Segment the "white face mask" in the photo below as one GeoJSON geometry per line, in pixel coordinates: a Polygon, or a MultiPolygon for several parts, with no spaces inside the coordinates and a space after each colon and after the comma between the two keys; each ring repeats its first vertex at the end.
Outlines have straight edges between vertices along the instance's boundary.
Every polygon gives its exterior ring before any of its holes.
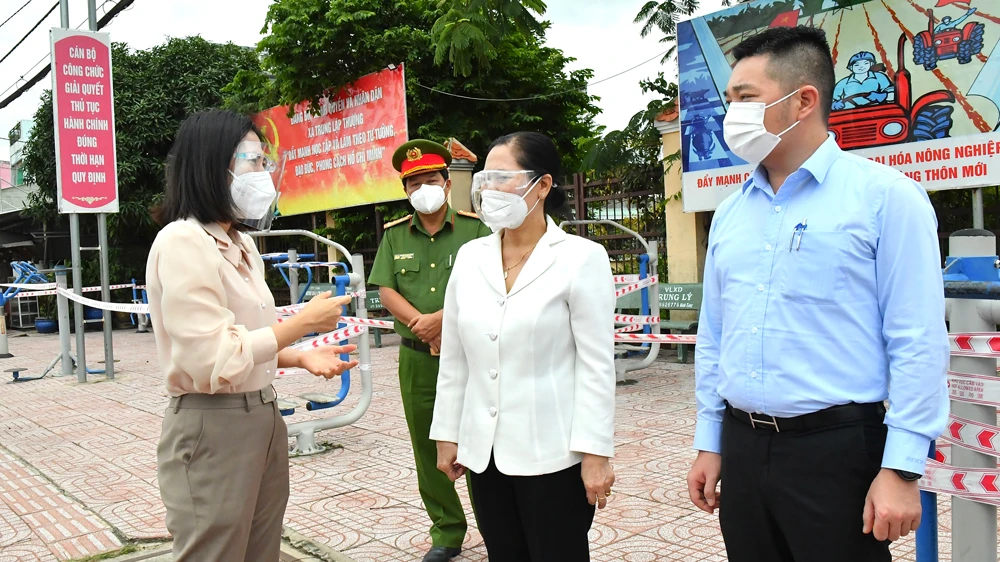
{"type": "Polygon", "coordinates": [[[277,194],[271,174],[265,171],[249,172],[237,176],[230,171],[234,178],[231,184],[231,190],[233,201],[237,208],[237,218],[253,221],[258,221],[264,218],[271,210],[277,194]]]}
{"type": "Polygon", "coordinates": [[[495,232],[504,229],[515,229],[521,226],[526,218],[535,208],[542,199],[538,199],[529,210],[523,198],[533,190],[541,178],[539,177],[523,195],[497,190],[483,190],[477,210],[482,221],[495,232]]]}
{"type": "Polygon", "coordinates": [[[732,102],[726,114],[724,121],[724,138],[727,144],[734,154],[751,164],[757,164],[767,157],[779,143],[782,136],[797,125],[799,120],[780,133],[776,135],[767,131],[764,124],[765,110],[786,100],[800,90],[796,90],[779,100],[767,105],[761,102],[732,102]]]}
{"type": "Polygon", "coordinates": [[[446,200],[446,196],[443,187],[438,185],[422,184],[410,197],[410,202],[418,213],[428,215],[437,212],[444,204],[446,200]]]}

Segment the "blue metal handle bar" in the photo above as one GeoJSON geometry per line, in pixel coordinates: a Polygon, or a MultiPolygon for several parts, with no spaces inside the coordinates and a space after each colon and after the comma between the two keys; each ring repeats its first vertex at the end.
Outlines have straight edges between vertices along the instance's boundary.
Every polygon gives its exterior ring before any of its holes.
{"type": "MultiPolygon", "coordinates": [[[[27,262],[16,262],[11,262],[12,269],[16,275],[15,284],[32,283],[49,283],[50,281],[47,277],[39,273],[35,267],[27,262]]],[[[2,292],[3,304],[8,300],[17,295],[21,290],[20,288],[8,287],[2,292]]]]}
{"type": "Polygon", "coordinates": [[[313,280],[313,275],[312,268],[306,268],[307,274],[307,280],[304,288],[299,296],[298,300],[300,303],[304,301],[305,297],[308,292],[310,287],[313,280]]]}
{"type": "MultiPolygon", "coordinates": [[[[920,524],[915,533],[916,553],[916,562],[939,562],[938,531],[937,494],[923,490],[920,490],[920,497],[922,512],[920,524]]],[[[932,441],[929,448],[928,457],[934,459],[936,450],[936,443],[932,441]]]]}
{"type": "MultiPolygon", "coordinates": [[[[289,287],[292,285],[288,276],[286,270],[292,268],[307,270],[307,281],[305,286],[298,298],[298,302],[303,302],[312,282],[312,265],[307,263],[299,264],[277,263],[272,266],[277,269],[289,287]]],[[[336,266],[341,268],[346,272],[350,271],[349,267],[344,262],[330,262],[330,267],[336,266]]]]}
{"type": "MultiPolygon", "coordinates": [[[[308,402],[307,408],[309,411],[330,408],[340,404],[347,396],[349,392],[351,383],[350,370],[346,370],[341,376],[341,385],[336,399],[332,402],[324,403],[308,402]]],[[[335,277],[336,293],[337,297],[346,295],[346,289],[350,282],[350,277],[345,275],[335,277]]],[[[346,362],[350,361],[350,354],[342,353],[340,356],[341,360],[346,362]]],[[[346,327],[346,324],[340,322],[338,329],[346,327]]],[[[345,340],[338,343],[345,346],[349,340],[345,340]]],[[[343,306],[343,313],[347,314],[347,307],[343,306]]]]}

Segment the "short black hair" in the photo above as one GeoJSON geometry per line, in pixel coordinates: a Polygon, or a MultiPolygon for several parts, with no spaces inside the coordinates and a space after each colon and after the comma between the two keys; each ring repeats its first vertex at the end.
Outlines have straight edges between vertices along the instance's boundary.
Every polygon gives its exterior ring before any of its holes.
{"type": "Polygon", "coordinates": [[[534,171],[536,174],[532,181],[544,175],[550,175],[553,179],[553,185],[544,202],[544,211],[548,214],[565,219],[573,219],[572,210],[569,205],[565,191],[557,184],[561,171],[561,160],[557,147],[549,136],[535,132],[520,131],[499,137],[489,147],[490,152],[494,147],[510,145],[515,159],[522,169],[534,171]]]}
{"type": "Polygon", "coordinates": [[[824,120],[828,122],[832,107],[832,100],[836,79],[830,47],[825,33],[822,29],[804,26],[782,27],[769,29],[742,42],[732,50],[736,62],[748,57],[761,56],[769,56],[768,70],[771,77],[791,90],[806,84],[814,86],[819,91],[824,120]]]}
{"type": "Polygon", "coordinates": [[[236,211],[230,188],[231,181],[230,166],[236,149],[247,133],[252,132],[262,138],[260,131],[247,116],[225,110],[210,110],[193,114],[183,121],[175,137],[174,143],[168,155],[166,167],[166,183],[164,200],[153,212],[154,218],[161,226],[180,219],[193,218],[205,224],[216,222],[233,224],[236,220],[236,211]]]}
{"type": "MultiPolygon", "coordinates": [[[[442,177],[444,182],[449,179],[449,171],[446,167],[445,169],[436,170],[442,177]]],[[[407,180],[412,177],[421,174],[415,174],[401,179],[402,184],[405,190],[407,187],[407,180]]]]}

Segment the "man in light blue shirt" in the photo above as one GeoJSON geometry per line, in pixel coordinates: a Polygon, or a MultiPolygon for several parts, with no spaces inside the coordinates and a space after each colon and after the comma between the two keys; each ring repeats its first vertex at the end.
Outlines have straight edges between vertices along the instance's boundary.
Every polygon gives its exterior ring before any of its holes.
{"type": "Polygon", "coordinates": [[[929,443],[943,431],[948,412],[946,381],[949,347],[944,319],[944,297],[935,214],[924,189],[898,171],[841,151],[827,130],[835,77],[828,45],[822,30],[800,27],[770,29],[733,49],[737,61],[726,94],[731,102],[723,130],[730,149],[745,160],[761,162],[750,179],[717,209],[710,233],[696,355],[697,421],[694,444],[699,453],[687,481],[691,500],[710,514],[717,507],[731,562],[891,561],[888,544],[915,529],[921,517],[917,479],[923,472],[929,443]],[[721,496],[715,491],[721,476],[721,496]]]}

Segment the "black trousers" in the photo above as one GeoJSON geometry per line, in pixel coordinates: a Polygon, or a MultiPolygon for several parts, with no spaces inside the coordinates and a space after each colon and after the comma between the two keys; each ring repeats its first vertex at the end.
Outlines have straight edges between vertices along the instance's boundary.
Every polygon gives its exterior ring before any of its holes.
{"type": "Polygon", "coordinates": [[[484,539],[490,562],[590,562],[588,533],[595,517],[595,507],[589,504],[579,464],[555,473],[536,476],[508,476],[500,473],[492,457],[487,468],[482,474],[470,473],[471,495],[474,503],[479,529],[484,539]]]}
{"type": "Polygon", "coordinates": [[[860,421],[807,432],[775,432],[771,429],[753,428],[726,412],[723,420],[720,522],[730,562],[891,562],[889,545],[863,533],[863,508],[869,488],[880,470],[887,429],[879,420],[860,421]]]}

